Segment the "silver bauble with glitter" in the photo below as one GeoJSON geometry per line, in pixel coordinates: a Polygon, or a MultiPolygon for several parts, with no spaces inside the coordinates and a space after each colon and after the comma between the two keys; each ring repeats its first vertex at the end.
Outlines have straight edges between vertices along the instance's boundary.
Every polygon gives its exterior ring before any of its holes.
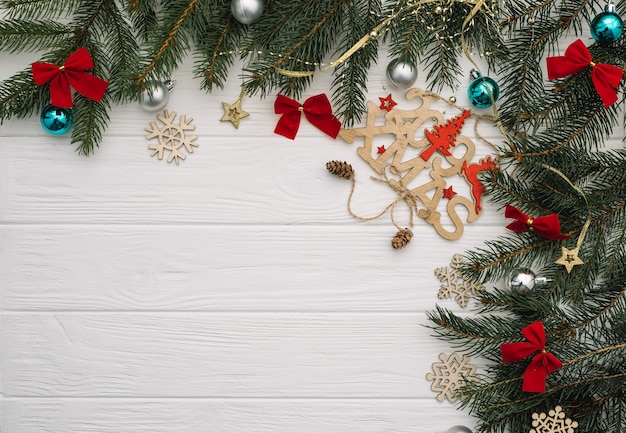
{"type": "Polygon", "coordinates": [[[519,293],[527,293],[532,291],[535,287],[537,283],[536,275],[532,270],[525,268],[520,268],[512,275],[508,282],[508,288],[513,291],[519,293]]]}
{"type": "Polygon", "coordinates": [[[465,426],[461,425],[456,425],[447,430],[447,432],[445,433],[472,433],[472,430],[465,426]]]}
{"type": "Polygon", "coordinates": [[[386,70],[387,78],[393,86],[404,89],[409,88],[414,84],[417,79],[417,67],[408,62],[404,62],[399,59],[395,59],[389,63],[386,70]]]}
{"type": "Polygon", "coordinates": [[[264,10],[264,0],[232,0],[231,5],[231,12],[235,20],[242,24],[249,25],[259,20],[264,10]]]}
{"type": "Polygon", "coordinates": [[[169,81],[166,83],[159,81],[155,81],[147,84],[145,89],[140,93],[139,104],[143,109],[149,112],[154,112],[163,110],[166,107],[169,100],[170,92],[174,85],[169,81]]]}

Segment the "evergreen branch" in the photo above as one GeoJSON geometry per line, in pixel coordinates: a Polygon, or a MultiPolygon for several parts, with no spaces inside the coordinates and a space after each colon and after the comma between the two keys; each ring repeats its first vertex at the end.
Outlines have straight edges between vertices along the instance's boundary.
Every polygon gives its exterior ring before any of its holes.
{"type": "Polygon", "coordinates": [[[33,81],[30,68],[16,74],[0,83],[0,123],[4,120],[13,117],[23,118],[42,108],[48,102],[48,96],[43,87],[37,87],[33,81]]]}
{"type": "Polygon", "coordinates": [[[158,24],[156,9],[157,7],[157,0],[134,0],[128,3],[127,12],[132,26],[136,33],[138,42],[147,40],[151,32],[158,24]]]}
{"type": "Polygon", "coordinates": [[[133,90],[132,72],[138,68],[139,56],[139,47],[125,18],[114,2],[110,2],[94,23],[95,30],[103,35],[105,47],[106,61],[103,56],[98,56],[99,60],[98,65],[108,69],[109,85],[107,91],[111,97],[112,101],[117,103],[131,101],[138,93],[133,90]]]}
{"type": "MultiPolygon", "coordinates": [[[[362,47],[345,61],[335,67],[334,72],[335,78],[332,84],[334,90],[332,98],[336,107],[335,114],[345,126],[350,127],[357,121],[359,121],[366,110],[366,94],[368,77],[366,72],[377,59],[378,47],[378,40],[371,40],[362,47]]],[[[371,28],[375,27],[374,17],[379,14],[382,6],[380,0],[353,0],[346,7],[346,21],[344,25],[341,39],[342,43],[336,51],[335,56],[346,52],[356,44],[371,28]]]]}
{"type": "MultiPolygon", "coordinates": [[[[301,25],[297,28],[284,28],[281,34],[266,42],[269,53],[260,55],[258,59],[252,61],[244,70],[251,76],[245,83],[248,93],[252,94],[260,90],[263,97],[270,89],[279,88],[280,92],[298,98],[311,81],[311,76],[302,77],[281,75],[277,70],[298,71],[313,71],[316,65],[320,65],[323,58],[331,49],[337,34],[336,29],[343,25],[342,13],[351,0],[342,0],[334,3],[327,0],[309,0],[298,7],[302,14],[310,14],[310,26],[301,25]],[[275,45],[288,48],[280,48],[280,55],[273,54],[275,45]],[[328,3],[325,7],[321,5],[314,7],[316,3],[328,3]]],[[[269,33],[260,28],[259,33],[265,35],[269,33]]]]}
{"type": "Polygon", "coordinates": [[[0,21],[0,50],[5,50],[12,53],[50,49],[52,47],[62,45],[72,32],[66,26],[54,21],[36,21],[14,20],[8,20],[6,21],[0,21]]]}
{"type": "Polygon", "coordinates": [[[196,77],[202,77],[202,88],[212,92],[213,86],[223,87],[228,77],[228,69],[234,62],[235,55],[240,54],[239,47],[245,33],[244,26],[234,24],[228,4],[224,3],[212,7],[212,19],[207,24],[207,35],[199,34],[195,41],[196,47],[202,59],[195,64],[194,71],[196,77]]]}
{"type": "Polygon", "coordinates": [[[102,101],[98,102],[91,101],[81,96],[76,98],[74,110],[74,122],[72,132],[71,143],[80,143],[77,148],[78,154],[86,156],[91,155],[102,140],[102,134],[106,127],[109,120],[108,111],[109,107],[109,98],[106,94],[102,101]]]}
{"type": "Polygon", "coordinates": [[[57,18],[69,16],[78,6],[81,0],[1,0],[0,6],[7,11],[7,19],[22,19],[33,20],[46,19],[53,20],[57,18]]]}
{"type": "Polygon", "coordinates": [[[183,25],[192,12],[199,0],[191,0],[189,2],[165,37],[155,53],[152,57],[152,59],[134,79],[136,86],[143,86],[146,79],[151,73],[167,50],[172,49],[172,45],[176,36],[183,25]]]}
{"type": "Polygon", "coordinates": [[[217,84],[223,87],[222,81],[225,77],[224,71],[218,75],[218,65],[217,60],[224,53],[223,46],[224,45],[226,36],[230,27],[230,21],[228,21],[221,31],[215,47],[212,51],[210,61],[203,74],[204,74],[207,85],[209,89],[211,88],[213,83],[217,84]]]}

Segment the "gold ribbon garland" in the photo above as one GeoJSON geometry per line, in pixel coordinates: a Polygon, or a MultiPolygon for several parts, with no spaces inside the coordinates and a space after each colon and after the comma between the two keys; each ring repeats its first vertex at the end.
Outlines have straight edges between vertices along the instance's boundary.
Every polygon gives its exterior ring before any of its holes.
{"type": "Polygon", "coordinates": [[[579,250],[583,243],[588,229],[591,223],[591,209],[587,198],[583,190],[575,185],[573,183],[567,176],[557,169],[546,164],[541,164],[541,166],[553,172],[565,180],[570,186],[574,190],[582,197],[585,202],[587,209],[587,219],[578,237],[575,248],[571,249],[571,250],[565,247],[562,247],[563,256],[555,261],[555,263],[565,266],[568,273],[570,273],[573,268],[573,266],[584,263],[578,256],[579,250]]]}
{"type": "MultiPolygon", "coordinates": [[[[298,78],[311,76],[320,72],[325,72],[334,68],[344,62],[369,42],[380,37],[379,32],[386,31],[391,23],[399,14],[405,10],[416,8],[422,5],[442,1],[440,0],[419,0],[397,11],[395,11],[378,25],[368,34],[364,36],[336,60],[332,61],[326,66],[318,71],[293,71],[277,67],[274,68],[279,74],[291,77],[298,78]]],[[[461,34],[461,46],[466,56],[475,67],[479,69],[475,62],[471,59],[464,37],[465,29],[486,3],[488,0],[460,0],[460,3],[473,4],[473,9],[463,22],[461,34]]]]}

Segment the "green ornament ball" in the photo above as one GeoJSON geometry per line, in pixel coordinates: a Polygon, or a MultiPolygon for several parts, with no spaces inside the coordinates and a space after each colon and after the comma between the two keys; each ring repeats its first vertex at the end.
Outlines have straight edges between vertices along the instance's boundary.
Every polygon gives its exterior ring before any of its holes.
{"type": "Polygon", "coordinates": [[[44,130],[49,133],[55,135],[60,135],[66,133],[71,129],[73,122],[73,110],[68,108],[62,108],[51,105],[46,105],[43,110],[40,116],[40,121],[44,130]]]}
{"type": "Polygon", "coordinates": [[[470,103],[478,108],[488,108],[495,102],[498,100],[500,91],[496,81],[489,77],[483,76],[476,71],[472,71],[471,76],[472,80],[468,88],[468,96],[470,103]]]}
{"type": "Polygon", "coordinates": [[[623,22],[620,16],[615,13],[614,8],[607,7],[607,10],[601,13],[594,18],[591,23],[590,29],[593,39],[601,45],[608,45],[616,41],[621,37],[623,29],[623,22]]]}

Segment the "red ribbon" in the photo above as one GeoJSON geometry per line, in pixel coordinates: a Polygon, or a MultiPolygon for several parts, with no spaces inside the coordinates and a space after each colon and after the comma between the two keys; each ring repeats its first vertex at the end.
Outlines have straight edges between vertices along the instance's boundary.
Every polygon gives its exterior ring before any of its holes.
{"type": "Polygon", "coordinates": [[[56,107],[67,108],[73,108],[72,95],[70,85],[79,93],[88,98],[98,102],[102,99],[109,83],[84,71],[87,69],[92,69],[94,65],[93,61],[87,49],[83,47],[70,55],[63,66],[59,66],[54,64],[41,62],[36,62],[32,64],[32,72],[35,83],[40,86],[50,82],[50,92],[51,104],[56,107]]]}
{"type": "Polygon", "coordinates": [[[277,124],[274,132],[294,140],[300,125],[301,113],[304,112],[306,118],[316,127],[331,137],[336,138],[341,128],[341,124],[337,118],[333,115],[331,105],[325,94],[320,94],[309,98],[301,105],[296,101],[287,97],[279,94],[274,104],[275,114],[282,114],[277,124]]]}
{"type": "Polygon", "coordinates": [[[569,239],[570,235],[561,233],[560,222],[557,214],[553,214],[545,216],[533,218],[512,205],[507,204],[505,208],[505,217],[517,219],[505,227],[516,232],[526,232],[531,228],[539,235],[547,239],[560,240],[569,239]]]}
{"type": "Polygon", "coordinates": [[[522,390],[528,392],[545,392],[547,376],[558,368],[562,367],[562,363],[553,355],[545,350],[545,346],[546,340],[544,327],[541,321],[537,321],[527,326],[521,331],[529,342],[510,343],[501,345],[502,359],[504,363],[517,362],[532,355],[533,353],[538,352],[530,362],[525,371],[523,378],[522,390]]]}
{"type": "Polygon", "coordinates": [[[592,81],[606,108],[617,101],[617,88],[621,81],[623,74],[623,69],[613,65],[596,63],[592,62],[592,58],[588,49],[579,38],[566,48],[564,56],[549,57],[546,59],[548,76],[550,80],[561,78],[577,73],[590,66],[592,81]]]}

